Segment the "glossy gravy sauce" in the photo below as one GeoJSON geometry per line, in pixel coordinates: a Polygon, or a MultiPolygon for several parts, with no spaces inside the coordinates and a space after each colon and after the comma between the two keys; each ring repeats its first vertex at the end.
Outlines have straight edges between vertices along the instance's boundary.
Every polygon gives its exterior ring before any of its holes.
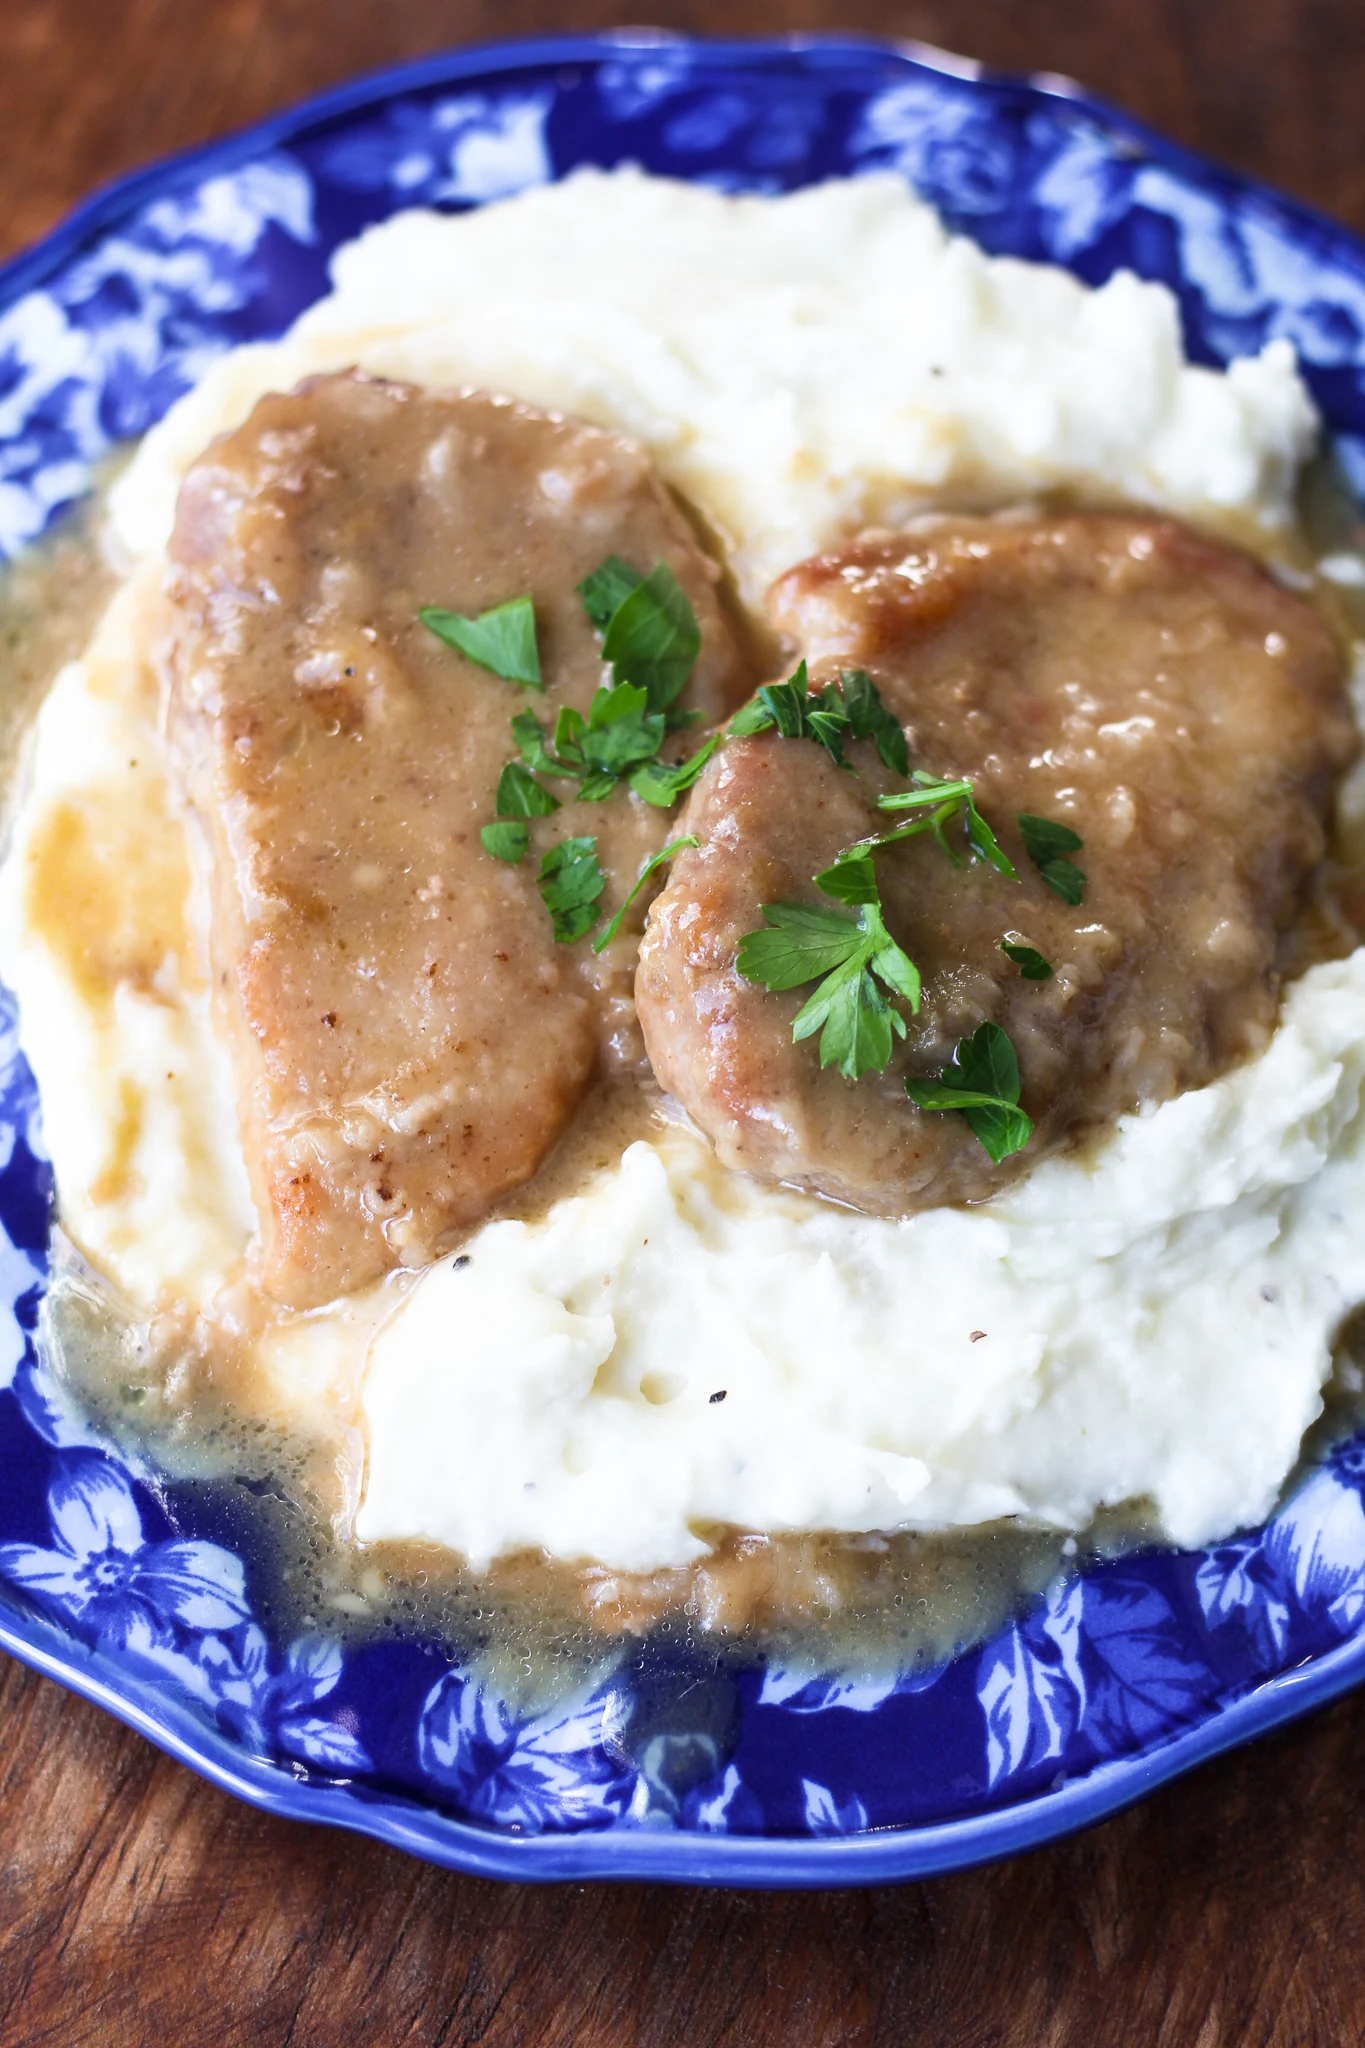
{"type": "MultiPolygon", "coordinates": [[[[743,1661],[759,1653],[789,1666],[872,1673],[932,1666],[986,1637],[1053,1581],[1092,1558],[1144,1545],[1155,1533],[1140,1502],[1111,1513],[1080,1537],[1008,1523],[942,1534],[760,1536],[724,1528],[699,1530],[714,1547],[697,1565],[642,1576],[560,1563],[536,1552],[503,1559],[478,1575],[444,1548],[408,1543],[361,1547],[348,1540],[365,1455],[358,1430],[321,1415],[311,1429],[280,1413],[253,1378],[245,1346],[186,1324],[140,1322],[58,1233],[38,1337],[48,1362],[101,1429],[185,1497],[196,1497],[260,1569],[281,1625],[354,1637],[432,1635],[449,1642],[506,1695],[526,1706],[566,1692],[611,1659],[629,1636],[743,1661]]],[[[114,581],[99,556],[99,501],[94,499],[0,579],[0,785],[7,814],[15,798],[29,723],[58,666],[79,651],[114,581]]],[[[45,925],[63,931],[96,1012],[118,976],[139,971],[119,910],[120,820],[56,812],[47,830],[45,925]]],[[[654,1083],[638,1070],[600,1083],[583,1099],[544,1167],[495,1212],[532,1221],[657,1126],[665,1111],[654,1083]]],[[[1365,820],[1346,820],[1283,955],[1287,974],[1352,950],[1365,926],[1365,820]]],[[[1335,582],[1321,594],[1348,631],[1365,637],[1365,532],[1341,482],[1324,462],[1306,478],[1299,577],[1318,555],[1361,561],[1361,587],[1335,582]]],[[[1356,1428],[1365,1412],[1365,1321],[1344,1329],[1323,1415],[1286,1490],[1331,1440],[1356,1428]]],[[[168,874],[180,856],[167,820],[168,874]]],[[[174,877],[167,889],[183,905],[184,885],[174,877]]]]}

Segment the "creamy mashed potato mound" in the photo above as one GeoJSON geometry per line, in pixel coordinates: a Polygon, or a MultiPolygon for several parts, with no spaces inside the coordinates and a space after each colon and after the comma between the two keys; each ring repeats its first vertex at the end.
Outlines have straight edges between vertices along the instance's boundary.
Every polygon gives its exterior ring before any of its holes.
{"type": "Polygon", "coordinates": [[[221,359],[148,439],[113,501],[117,531],[131,555],[156,554],[169,537],[179,479],[213,435],[239,425],[261,394],[346,365],[427,385],[480,385],[630,433],[647,445],[662,475],[697,504],[721,542],[746,600],[759,609],[769,581],[797,561],[873,522],[894,523],[934,502],[995,504],[1055,486],[1206,518],[1223,514],[1273,527],[1290,520],[1295,471],[1316,437],[1316,418],[1285,341],[1217,373],[1184,360],[1176,302],[1166,289],[1122,272],[1094,291],[1056,268],[988,256],[944,226],[892,173],[820,185],[784,198],[735,198],[634,172],[589,172],[454,219],[414,210],[369,231],[335,257],[333,289],[277,344],[244,347],[221,359]]]}
{"type": "MultiPolygon", "coordinates": [[[[1146,1499],[1173,1541],[1202,1542],[1267,1512],[1319,1407],[1335,1329],[1365,1293],[1365,952],[1302,977],[1262,1058],[1120,1127],[1092,1155],[1051,1161],[990,1205],[893,1221],[861,1216],[724,1175],[691,1131],[665,1127],[536,1223],[489,1222],[453,1261],[385,1283],[362,1302],[273,1321],[260,1356],[285,1398],[346,1410],[369,1342],[361,1403],[368,1453],[358,1537],[436,1539],[480,1563],[525,1546],[641,1572],[694,1559],[717,1523],[771,1531],[962,1526],[1010,1514],[1079,1529],[1104,1505],[1146,1499]]],[[[748,602],[801,556],[938,502],[998,504],[1047,487],[1150,504],[1208,523],[1283,530],[1317,423],[1286,344],[1218,373],[1185,362],[1171,295],[1122,274],[1096,292],[1051,269],[984,257],[887,176],[828,185],[779,200],[739,199],[623,172],[586,174],[466,216],[401,215],[338,254],[334,289],[280,342],[228,354],[147,438],[113,495],[113,534],[132,572],[84,659],[63,671],[43,711],[0,908],[4,972],[18,992],[68,1229],[134,1305],[211,1304],[241,1277],[253,1223],[225,1064],[208,1015],[190,833],[163,754],[145,625],[183,473],[213,435],[238,425],[261,394],[346,364],[428,384],[485,386],[636,434],[711,526],[748,602]],[[68,893],[91,846],[110,885],[91,902],[68,893]],[[95,984],[71,932],[112,929],[95,984]]]]}

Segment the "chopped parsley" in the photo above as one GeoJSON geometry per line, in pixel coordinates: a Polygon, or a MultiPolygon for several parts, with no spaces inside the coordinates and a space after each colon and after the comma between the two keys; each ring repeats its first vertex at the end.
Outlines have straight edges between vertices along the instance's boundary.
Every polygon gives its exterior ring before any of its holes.
{"type": "Polygon", "coordinates": [[[576,588],[590,619],[602,634],[602,656],[611,664],[616,685],[630,684],[644,690],[650,713],[666,714],[684,689],[701,648],[700,628],[690,602],[666,564],[660,560],[646,577],[612,555],[576,588]]]}
{"type": "Polygon", "coordinates": [[[883,988],[907,1001],[914,1013],[920,1004],[920,976],[914,964],[890,936],[883,921],[871,854],[854,852],[814,878],[822,892],[857,909],[855,915],[824,906],[781,902],[760,905],[766,928],[743,937],[735,963],[741,976],[773,990],[788,990],[813,980],[818,984],[792,1023],[794,1042],[820,1032],[819,1054],[821,1067],[835,1065],[850,1082],[870,1071],[883,1071],[890,1059],[896,1037],[905,1038],[905,1022],[883,992],[883,988]]]}
{"type": "Polygon", "coordinates": [[[1085,894],[1086,876],[1067,856],[1083,846],[1082,838],[1070,828],[1060,823],[1029,814],[1017,814],[1016,820],[1027,853],[1047,887],[1073,908],[1081,903],[1085,894]]]}
{"type": "Polygon", "coordinates": [[[599,631],[605,632],[614,614],[625,600],[644,580],[643,575],[613,554],[576,587],[590,620],[599,631]]]}
{"type": "Polygon", "coordinates": [[[583,936],[597,920],[596,904],[605,886],[605,877],[597,859],[596,839],[591,836],[570,837],[547,850],[541,859],[538,882],[541,896],[551,917],[554,941],[568,944],[583,936]]]}
{"type": "Polygon", "coordinates": [[[579,782],[578,798],[589,801],[606,799],[623,780],[646,802],[661,808],[671,807],[691,786],[720,743],[720,734],[713,735],[689,758],[675,765],[658,759],[658,749],[665,735],[665,717],[647,709],[647,692],[632,684],[603,685],[596,693],[586,718],[571,707],[561,707],[551,739],[532,711],[515,715],[511,726],[526,770],[550,777],[579,782]]]}
{"type": "Polygon", "coordinates": [[[497,816],[495,822],[482,828],[480,836],[485,850],[496,858],[515,864],[526,854],[529,842],[528,819],[549,815],[560,807],[559,801],[538,783],[528,769],[518,762],[510,762],[503,768],[498,785],[495,802],[497,816]]]}
{"type": "Polygon", "coordinates": [[[791,677],[783,682],[761,686],[753,699],[731,718],[728,731],[731,736],[744,737],[775,729],[782,738],[808,738],[823,746],[839,766],[843,764],[842,741],[849,722],[838,687],[832,683],[819,692],[809,691],[807,665],[803,659],[791,677]]]}
{"type": "Polygon", "coordinates": [[[838,682],[827,684],[819,692],[809,690],[807,666],[803,660],[787,681],[761,686],[752,700],[731,719],[727,733],[738,738],[776,729],[783,738],[808,738],[823,746],[837,765],[846,766],[843,751],[845,739],[872,739],[885,766],[904,776],[908,770],[908,751],[904,731],[883,703],[870,677],[862,670],[843,670],[838,682]]]}
{"type": "Polygon", "coordinates": [[[1026,1146],[1033,1132],[1033,1122],[1019,1106],[1020,1080],[1017,1057],[1007,1033],[999,1026],[988,1021],[956,1046],[953,1065],[934,1079],[906,1078],[904,1091],[923,1111],[960,1113],[996,1164],[1026,1146]]]}
{"type": "Polygon", "coordinates": [[[464,654],[468,659],[503,679],[533,687],[543,687],[536,635],[534,607],[530,596],[520,596],[472,618],[440,607],[423,607],[418,614],[420,621],[441,640],[464,654]]]}
{"type": "Polygon", "coordinates": [[[720,744],[722,736],[718,733],[713,735],[687,759],[675,765],[656,760],[645,762],[630,774],[630,786],[642,799],[660,808],[670,808],[693,784],[720,744]]]}
{"type": "MultiPolygon", "coordinates": [[[[551,734],[532,711],[519,712],[510,721],[521,761],[510,765],[534,784],[536,776],[577,782],[579,800],[601,802],[627,781],[647,803],[668,808],[691,786],[720,741],[717,734],[687,761],[675,764],[659,760],[659,749],[671,722],[667,710],[685,685],[700,648],[700,632],[690,604],[666,565],[660,562],[647,578],[613,555],[576,587],[590,619],[603,633],[603,655],[612,662],[612,681],[597,688],[586,715],[571,706],[560,707],[551,734]]],[[[500,850],[516,837],[496,830],[483,843],[500,858],[516,857],[500,850]]],[[[506,814],[499,803],[499,816],[546,815],[545,809],[506,814]]]]}
{"type": "Polygon", "coordinates": [[[593,951],[600,954],[617,935],[626,912],[654,873],[683,849],[697,847],[700,842],[694,835],[686,835],[670,843],[651,856],[641,867],[634,885],[606,927],[593,942],[593,951]]]}
{"type": "Polygon", "coordinates": [[[902,842],[927,830],[954,865],[962,866],[962,856],[954,850],[946,836],[946,827],[961,816],[969,849],[979,859],[992,866],[1008,879],[1018,880],[1017,872],[977,807],[970,779],[945,780],[918,769],[911,778],[916,786],[912,791],[885,795],[878,799],[879,808],[888,811],[924,810],[925,815],[865,843],[873,847],[902,842]]]}
{"type": "Polygon", "coordinates": [[[529,848],[529,827],[524,819],[499,819],[481,828],[480,838],[485,851],[495,858],[511,864],[518,864],[529,848]]]}
{"type": "Polygon", "coordinates": [[[632,768],[655,756],[664,733],[664,717],[649,710],[646,690],[625,682],[597,689],[586,716],[569,706],[560,707],[554,728],[553,755],[560,768],[581,779],[580,797],[589,801],[607,796],[632,768]]]}
{"type": "Polygon", "coordinates": [[[1045,981],[1053,978],[1054,971],[1051,965],[1039,951],[1017,936],[1000,941],[1000,950],[1019,967],[1022,978],[1033,981],[1045,981]]]}
{"type": "Polygon", "coordinates": [[[596,692],[586,716],[571,706],[560,706],[550,739],[533,711],[520,712],[512,720],[512,730],[526,770],[579,783],[578,796],[588,801],[604,799],[638,766],[654,759],[664,734],[664,716],[648,711],[646,691],[630,684],[602,685],[596,692]]]}
{"type": "Polygon", "coordinates": [[[903,777],[908,773],[908,748],[904,729],[884,705],[870,677],[861,669],[841,670],[842,698],[848,715],[851,734],[855,739],[872,738],[883,764],[893,772],[903,777]]]}

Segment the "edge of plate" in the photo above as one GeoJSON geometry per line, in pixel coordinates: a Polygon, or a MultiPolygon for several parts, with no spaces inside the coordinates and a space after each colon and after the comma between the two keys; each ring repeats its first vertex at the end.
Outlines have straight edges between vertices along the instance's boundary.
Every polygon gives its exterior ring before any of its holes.
{"type": "Polygon", "coordinates": [[[1177,142],[1064,74],[1009,72],[916,40],[811,34],[758,38],[709,38],[644,27],[631,27],[575,35],[555,35],[470,44],[368,72],[309,96],[230,134],[155,159],[103,184],[60,218],[39,240],[0,264],[0,311],[65,261],[91,233],[117,219],[143,198],[217,166],[225,168],[329,120],[405,91],[470,79],[489,73],[597,60],[606,52],[668,48],[731,62],[808,55],[889,56],[948,77],[1035,93],[1070,104],[1135,142],[1152,157],[1204,180],[1213,177],[1235,190],[1260,199],[1332,244],[1337,255],[1365,275],[1365,240],[1319,208],[1177,142]]]}
{"type": "Polygon", "coordinates": [[[862,1835],[811,1839],[621,1827],[517,1836],[463,1822],[437,1806],[344,1779],[324,1782],[247,1752],[167,1697],[152,1711],[100,1669],[108,1661],[39,1618],[0,1613],[0,1649],[106,1711],[218,1788],[275,1817],[347,1829],[464,1874],[529,1882],[595,1879],[764,1889],[857,1887],[936,1876],[1031,1850],[1115,1815],[1201,1763],[1333,1700],[1365,1679],[1365,1641],[1357,1640],[1268,1680],[1221,1708],[1215,1717],[1142,1755],[1116,1759],[1029,1801],[929,1826],[876,1829],[862,1835]]]}
{"type": "MultiPolygon", "coordinates": [[[[689,1833],[645,1827],[515,1836],[459,1821],[440,1807],[346,1780],[326,1781],[250,1753],[167,1696],[145,1706],[106,1658],[44,1620],[4,1604],[0,1609],[0,1649],[100,1707],[223,1791],[277,1817],[346,1829],[466,1874],[528,1882],[598,1879],[756,1888],[850,1887],[930,1877],[1034,1849],[1116,1814],[1206,1760],[1279,1727],[1365,1681],[1365,1637],[1260,1683],[1146,1754],[1120,1758],[1019,1804],[927,1826],[907,1825],[837,1839],[689,1833]]],[[[1336,259],[1365,276],[1365,240],[1314,206],[1176,143],[1066,76],[1001,71],[917,41],[807,34],[751,39],[700,38],[644,27],[474,44],[374,71],[317,93],[228,136],[157,159],[100,186],[34,244],[0,265],[0,311],[43,282],[90,238],[149,196],[288,142],[317,125],[409,90],[519,69],[599,60],[605,53],[670,47],[729,62],[806,55],[890,56],[940,74],[1063,99],[1171,167],[1262,200],[1330,246],[1336,259]]]]}

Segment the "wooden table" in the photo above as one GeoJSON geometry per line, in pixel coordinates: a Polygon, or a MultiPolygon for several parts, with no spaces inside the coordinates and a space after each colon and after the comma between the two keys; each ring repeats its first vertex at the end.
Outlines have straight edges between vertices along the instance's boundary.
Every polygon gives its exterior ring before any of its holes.
{"type": "MultiPolygon", "coordinates": [[[[1365,2041],[1365,1695],[1218,1763],[1083,1837],[993,1869],[893,1890],[784,1896],[591,1885],[542,1890],[453,1878],[361,1840],[263,1818],[218,1793],[95,1710],[13,1665],[0,1664],[0,2034],[2,2048],[202,2048],[411,2043],[416,2048],[883,2048],[1092,2048],[1111,2043],[1243,2048],[1365,2041]]],[[[663,26],[731,34],[829,27],[926,39],[1002,65],[1067,71],[1183,139],[1276,181],[1365,230],[1365,4],[1360,0],[737,0],[583,0],[571,11],[537,0],[4,0],[0,10],[0,251],[34,238],[92,185],[138,162],[229,129],[350,73],[460,41],[649,17],[663,26]]]]}

